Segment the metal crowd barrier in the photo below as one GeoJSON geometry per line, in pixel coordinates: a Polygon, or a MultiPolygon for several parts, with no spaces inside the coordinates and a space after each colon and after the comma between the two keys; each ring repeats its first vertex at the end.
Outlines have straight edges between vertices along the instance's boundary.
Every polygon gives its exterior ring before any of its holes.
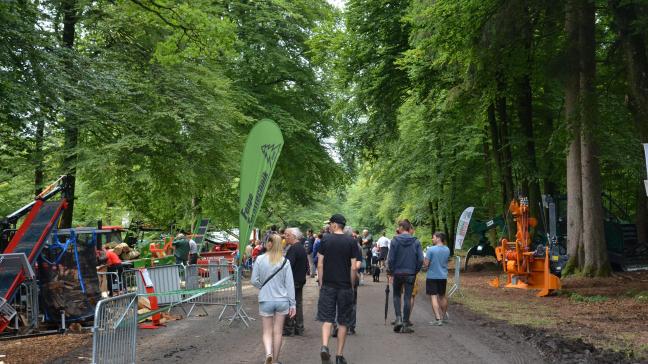
{"type": "Polygon", "coordinates": [[[103,285],[104,281],[106,281],[106,286],[107,291],[110,296],[111,286],[114,293],[126,293],[124,288],[123,283],[117,272],[97,272],[98,278],[99,276],[100,287],[104,286],[103,285]],[[107,282],[109,279],[112,283],[110,286],[107,282]]]}
{"type": "MultiPolygon", "coordinates": [[[[157,297],[158,304],[174,304],[179,302],[183,299],[181,294],[173,294],[165,295],[163,293],[179,291],[181,288],[181,278],[185,277],[184,267],[181,265],[164,265],[166,266],[149,267],[147,270],[152,282],[156,294],[163,294],[157,297]]],[[[138,276],[140,273],[136,271],[135,279],[137,287],[137,293],[141,295],[147,295],[146,288],[142,279],[138,276]]]]}
{"type": "Polygon", "coordinates": [[[39,311],[39,290],[37,281],[33,279],[28,279],[19,286],[20,298],[18,314],[16,315],[15,328],[18,329],[18,316],[22,316],[25,320],[25,324],[28,331],[38,329],[40,312],[39,311]]]}
{"type": "Polygon", "coordinates": [[[136,269],[134,270],[125,270],[122,274],[121,278],[121,282],[123,290],[123,292],[128,293],[138,292],[138,284],[137,282],[141,280],[139,271],[136,269]]]}
{"type": "Polygon", "coordinates": [[[96,306],[93,330],[93,349],[92,364],[134,364],[136,360],[137,305],[137,295],[133,293],[123,295],[100,300],[96,306]]]}
{"type": "Polygon", "coordinates": [[[217,285],[222,287],[195,298],[188,301],[192,305],[189,311],[188,315],[190,315],[196,305],[222,305],[223,307],[219,316],[220,320],[228,307],[236,307],[237,303],[236,278],[236,267],[224,259],[217,262],[206,264],[202,264],[190,265],[186,267],[186,282],[185,286],[187,290],[192,290],[213,287],[217,285]]]}

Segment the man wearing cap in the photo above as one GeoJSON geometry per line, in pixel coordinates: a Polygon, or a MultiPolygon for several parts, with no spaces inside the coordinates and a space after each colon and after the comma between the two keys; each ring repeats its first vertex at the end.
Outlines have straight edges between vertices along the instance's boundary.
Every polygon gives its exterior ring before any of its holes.
{"type": "Polygon", "coordinates": [[[330,363],[330,357],[328,343],[333,325],[336,321],[336,311],[337,313],[338,332],[337,339],[336,364],[346,364],[347,362],[343,356],[343,351],[347,333],[347,327],[350,323],[353,306],[353,291],[356,275],[356,257],[359,253],[355,240],[350,236],[344,234],[344,228],[346,224],[346,220],[342,214],[334,214],[329,220],[329,227],[330,233],[323,236],[318,253],[318,272],[320,293],[318,303],[317,320],[323,322],[322,329],[322,344],[320,356],[323,363],[330,363]]]}

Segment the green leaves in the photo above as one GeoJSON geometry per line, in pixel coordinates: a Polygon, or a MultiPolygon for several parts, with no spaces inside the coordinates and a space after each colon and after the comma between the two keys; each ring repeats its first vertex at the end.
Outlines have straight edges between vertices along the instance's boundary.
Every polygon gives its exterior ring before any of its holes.
{"type": "MultiPolygon", "coordinates": [[[[100,218],[119,222],[119,215],[128,211],[134,219],[143,219],[154,224],[189,223],[195,214],[210,216],[214,222],[228,228],[235,225],[240,153],[244,137],[257,119],[268,117],[277,120],[286,136],[286,145],[267,202],[295,207],[310,202],[342,176],[320,141],[330,134],[331,118],[327,114],[329,94],[311,61],[309,41],[320,21],[332,17],[332,8],[319,1],[280,1],[220,4],[209,1],[130,0],[121,2],[78,2],[79,20],[76,27],[75,50],[60,49],[59,2],[46,0],[40,8],[20,1],[0,4],[0,19],[8,20],[4,24],[24,31],[11,33],[19,38],[1,40],[4,51],[13,42],[13,53],[0,53],[2,69],[0,95],[12,95],[0,104],[0,134],[3,138],[2,157],[1,182],[26,185],[25,189],[14,188],[7,206],[8,211],[30,198],[32,172],[30,142],[36,117],[47,117],[46,146],[47,180],[60,172],[62,133],[61,126],[74,124],[80,130],[78,147],[64,155],[78,154],[76,164],[78,175],[76,221],[84,224],[100,218]],[[28,56],[17,59],[30,46],[48,71],[41,81],[34,76],[26,83],[20,79],[25,67],[37,69],[28,56]],[[43,32],[31,31],[35,23],[48,24],[43,32]],[[69,65],[70,72],[62,72],[64,65],[69,65]]],[[[0,198],[10,196],[9,191],[0,189],[0,198]]]]}

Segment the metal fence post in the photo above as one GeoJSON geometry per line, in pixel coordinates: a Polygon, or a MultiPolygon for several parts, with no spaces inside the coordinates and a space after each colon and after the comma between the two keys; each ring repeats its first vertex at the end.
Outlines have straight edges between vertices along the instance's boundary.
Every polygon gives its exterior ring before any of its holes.
{"type": "Polygon", "coordinates": [[[242,265],[240,265],[235,267],[236,277],[236,302],[235,311],[234,315],[230,319],[230,326],[234,320],[239,319],[248,327],[249,327],[248,321],[256,320],[254,318],[249,316],[243,306],[243,295],[242,291],[243,269],[242,265]]]}

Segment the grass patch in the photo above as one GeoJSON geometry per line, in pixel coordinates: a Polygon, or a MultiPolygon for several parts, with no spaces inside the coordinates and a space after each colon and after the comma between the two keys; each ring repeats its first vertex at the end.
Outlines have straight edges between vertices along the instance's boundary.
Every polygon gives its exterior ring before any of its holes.
{"type": "Polygon", "coordinates": [[[630,290],[625,293],[625,296],[633,299],[641,303],[645,303],[648,302],[648,291],[643,290],[630,290]]]}
{"type": "Polygon", "coordinates": [[[571,301],[575,302],[584,303],[598,303],[608,301],[609,297],[601,295],[592,295],[590,296],[586,295],[582,295],[578,293],[566,290],[562,290],[557,292],[557,296],[563,296],[568,297],[571,301]]]}
{"type": "Polygon", "coordinates": [[[644,302],[648,303],[648,291],[645,291],[638,294],[633,297],[634,299],[640,302],[644,302]]]}
{"type": "Polygon", "coordinates": [[[453,296],[452,300],[465,306],[474,312],[482,314],[492,319],[503,320],[514,325],[523,325],[536,328],[557,328],[558,320],[553,314],[549,307],[525,303],[518,301],[515,302],[502,299],[496,296],[482,296],[470,290],[463,290],[463,296],[453,296]]]}

